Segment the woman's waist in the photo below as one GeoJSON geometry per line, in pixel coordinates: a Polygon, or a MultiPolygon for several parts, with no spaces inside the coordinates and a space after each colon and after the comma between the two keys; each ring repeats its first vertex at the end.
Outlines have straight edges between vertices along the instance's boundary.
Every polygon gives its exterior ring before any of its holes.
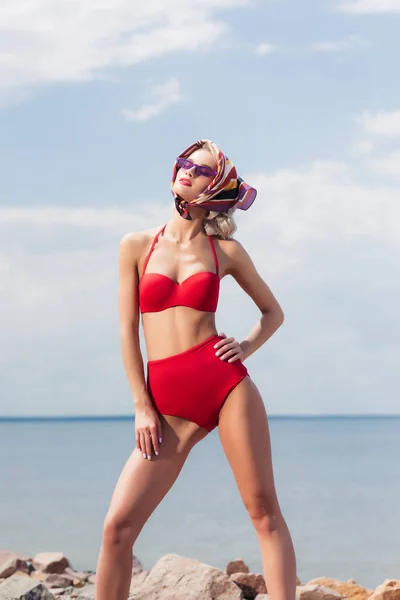
{"type": "Polygon", "coordinates": [[[214,336],[219,336],[216,328],[214,314],[209,318],[203,318],[199,320],[193,319],[182,319],[178,322],[169,322],[169,319],[159,320],[146,320],[143,326],[148,361],[160,360],[186,351],[195,346],[200,344],[214,336]]]}

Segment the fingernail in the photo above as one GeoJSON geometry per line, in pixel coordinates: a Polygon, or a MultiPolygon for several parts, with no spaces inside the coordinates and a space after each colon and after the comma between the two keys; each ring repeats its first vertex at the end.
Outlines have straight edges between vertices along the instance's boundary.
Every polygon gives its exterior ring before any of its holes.
{"type": "Polygon", "coordinates": [[[162,439],[161,436],[159,439],[159,443],[162,443],[162,439]]]}
{"type": "Polygon", "coordinates": [[[155,452],[155,453],[157,457],[159,453],[156,451],[155,452]]]}
{"type": "Polygon", "coordinates": [[[143,457],[146,458],[146,454],[144,453],[143,452],[143,457]]]}
{"type": "Polygon", "coordinates": [[[217,356],[219,356],[220,352],[218,351],[214,354],[217,356]]]}
{"type": "Polygon", "coordinates": [[[149,455],[147,456],[148,460],[151,460],[151,456],[149,455]]]}

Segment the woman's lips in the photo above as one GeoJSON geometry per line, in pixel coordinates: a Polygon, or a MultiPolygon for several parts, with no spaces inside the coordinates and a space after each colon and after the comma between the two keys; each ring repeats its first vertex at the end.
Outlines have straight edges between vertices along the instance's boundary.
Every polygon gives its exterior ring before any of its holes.
{"type": "Polygon", "coordinates": [[[182,178],[178,181],[184,185],[189,186],[191,186],[191,184],[189,180],[182,178]]]}

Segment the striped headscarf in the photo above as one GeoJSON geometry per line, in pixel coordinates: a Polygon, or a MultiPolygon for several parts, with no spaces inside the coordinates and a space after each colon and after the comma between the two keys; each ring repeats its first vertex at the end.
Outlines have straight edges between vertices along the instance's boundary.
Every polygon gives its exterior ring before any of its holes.
{"type": "Polygon", "coordinates": [[[209,142],[215,151],[217,158],[217,174],[210,182],[207,188],[196,198],[189,202],[179,197],[173,188],[177,173],[179,169],[176,160],[173,167],[171,190],[175,200],[175,205],[180,215],[186,219],[191,220],[187,206],[193,205],[213,211],[222,212],[226,212],[234,206],[242,210],[246,210],[251,206],[255,199],[258,191],[245,182],[242,178],[238,177],[236,169],[232,162],[217,145],[211,140],[204,139],[199,140],[192,144],[181,153],[178,157],[187,158],[192,153],[203,146],[204,142],[209,142]]]}

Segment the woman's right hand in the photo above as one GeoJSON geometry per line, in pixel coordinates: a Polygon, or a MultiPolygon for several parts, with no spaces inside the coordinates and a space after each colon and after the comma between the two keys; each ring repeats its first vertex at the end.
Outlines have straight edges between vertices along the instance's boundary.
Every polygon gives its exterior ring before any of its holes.
{"type": "Polygon", "coordinates": [[[156,411],[150,405],[142,408],[136,408],[135,414],[136,446],[142,454],[144,458],[151,460],[153,448],[155,453],[158,457],[159,449],[159,445],[162,441],[162,432],[160,419],[156,411]]]}

